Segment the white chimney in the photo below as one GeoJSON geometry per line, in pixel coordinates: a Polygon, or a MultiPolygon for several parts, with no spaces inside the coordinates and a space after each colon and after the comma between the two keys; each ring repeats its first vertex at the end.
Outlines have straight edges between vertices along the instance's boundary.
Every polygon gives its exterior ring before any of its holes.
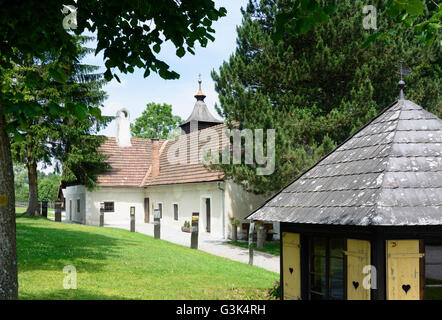
{"type": "Polygon", "coordinates": [[[117,112],[117,134],[116,138],[118,146],[121,147],[126,147],[131,146],[131,141],[130,120],[130,115],[128,110],[124,108],[117,112]]]}

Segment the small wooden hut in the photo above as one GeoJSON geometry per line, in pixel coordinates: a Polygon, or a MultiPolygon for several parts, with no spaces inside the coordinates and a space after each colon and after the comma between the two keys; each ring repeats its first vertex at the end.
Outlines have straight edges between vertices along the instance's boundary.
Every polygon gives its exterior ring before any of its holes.
{"type": "Polygon", "coordinates": [[[405,100],[401,89],[400,98],[369,123],[249,216],[250,220],[280,221],[281,243],[281,273],[282,299],[346,299],[350,300],[389,299],[442,299],[442,120],[411,101],[405,100]]]}

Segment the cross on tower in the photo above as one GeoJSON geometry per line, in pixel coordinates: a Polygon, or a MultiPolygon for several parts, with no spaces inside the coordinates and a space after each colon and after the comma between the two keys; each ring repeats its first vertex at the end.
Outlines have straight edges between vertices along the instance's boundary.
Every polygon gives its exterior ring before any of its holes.
{"type": "Polygon", "coordinates": [[[407,68],[403,67],[403,61],[400,62],[399,71],[398,73],[401,77],[401,81],[403,81],[403,76],[407,76],[410,75],[411,71],[409,68],[407,68]]]}

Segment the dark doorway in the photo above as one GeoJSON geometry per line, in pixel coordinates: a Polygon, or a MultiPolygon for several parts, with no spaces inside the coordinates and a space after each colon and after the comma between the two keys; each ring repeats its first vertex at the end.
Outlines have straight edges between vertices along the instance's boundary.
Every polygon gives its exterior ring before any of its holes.
{"type": "Polygon", "coordinates": [[[211,209],[210,198],[207,198],[206,201],[206,232],[210,233],[211,229],[210,230],[211,218],[211,209]]]}
{"type": "Polygon", "coordinates": [[[150,213],[149,198],[145,198],[144,201],[144,221],[145,223],[149,223],[150,219],[150,213]]]}

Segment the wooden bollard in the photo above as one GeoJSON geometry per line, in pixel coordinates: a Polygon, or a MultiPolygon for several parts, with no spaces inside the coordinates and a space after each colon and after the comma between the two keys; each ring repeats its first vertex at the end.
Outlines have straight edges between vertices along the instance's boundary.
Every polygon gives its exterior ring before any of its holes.
{"type": "Polygon", "coordinates": [[[254,222],[252,222],[250,223],[249,232],[248,242],[249,252],[249,265],[253,265],[253,257],[254,253],[253,252],[253,245],[254,227],[254,222]]]}
{"type": "Polygon", "coordinates": [[[265,239],[266,235],[266,229],[265,231],[264,226],[259,226],[257,232],[257,248],[262,249],[264,248],[265,239]]]}
{"type": "Polygon", "coordinates": [[[158,209],[154,209],[154,238],[159,239],[160,239],[160,210],[158,209]]]}
{"type": "Polygon", "coordinates": [[[60,222],[62,221],[61,210],[62,212],[61,208],[62,210],[62,205],[61,201],[56,201],[55,204],[55,221],[60,222]]]}
{"type": "Polygon", "coordinates": [[[104,226],[104,213],[105,207],[104,202],[101,202],[100,205],[100,209],[99,222],[99,226],[102,227],[104,226]]]}
{"type": "Polygon", "coordinates": [[[42,217],[43,217],[47,218],[48,210],[48,202],[46,201],[42,201],[41,204],[42,213],[42,217]]]}
{"type": "Polygon", "coordinates": [[[130,230],[131,232],[135,232],[135,207],[133,206],[131,207],[130,208],[130,230]]]}
{"type": "Polygon", "coordinates": [[[198,238],[199,232],[198,228],[199,220],[199,212],[195,212],[193,213],[192,214],[191,235],[191,248],[194,249],[198,249],[198,238]]]}

